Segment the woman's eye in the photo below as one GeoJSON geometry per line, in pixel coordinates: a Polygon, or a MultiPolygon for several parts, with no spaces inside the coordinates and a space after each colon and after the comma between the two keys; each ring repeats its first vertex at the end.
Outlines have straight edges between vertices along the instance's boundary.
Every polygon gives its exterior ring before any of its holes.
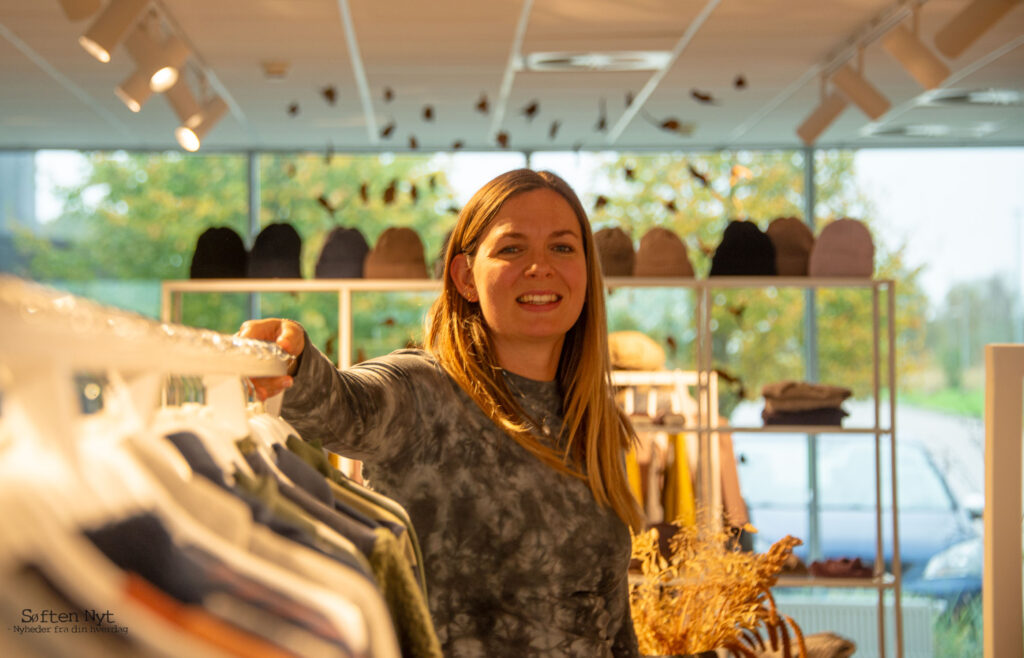
{"type": "Polygon", "coordinates": [[[520,247],[513,245],[508,245],[499,249],[498,254],[514,254],[520,252],[520,247]]]}
{"type": "Polygon", "coordinates": [[[570,244],[566,244],[557,244],[552,247],[556,252],[569,254],[575,252],[575,247],[570,244]]]}

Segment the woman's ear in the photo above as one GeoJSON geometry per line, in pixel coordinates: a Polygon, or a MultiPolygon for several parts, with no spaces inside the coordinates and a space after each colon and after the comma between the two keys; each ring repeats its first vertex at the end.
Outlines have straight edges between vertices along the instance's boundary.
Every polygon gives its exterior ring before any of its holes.
{"type": "Polygon", "coordinates": [[[463,253],[455,255],[450,266],[450,278],[458,291],[468,302],[475,302],[479,299],[473,279],[471,267],[467,255],[463,253]]]}

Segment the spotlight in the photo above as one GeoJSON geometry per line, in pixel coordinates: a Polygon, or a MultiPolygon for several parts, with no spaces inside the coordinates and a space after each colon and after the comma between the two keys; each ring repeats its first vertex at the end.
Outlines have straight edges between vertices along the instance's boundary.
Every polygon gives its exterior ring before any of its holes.
{"type": "Polygon", "coordinates": [[[161,93],[173,86],[177,81],[179,73],[189,54],[189,50],[183,41],[175,36],[170,36],[164,42],[151,60],[140,66],[148,75],[149,84],[153,91],[161,93]]]}
{"type": "Polygon", "coordinates": [[[187,83],[180,76],[178,81],[163,94],[166,97],[181,125],[187,124],[189,120],[201,110],[199,105],[187,83]]]}
{"type": "Polygon", "coordinates": [[[915,79],[924,89],[933,89],[950,75],[950,69],[926,46],[921,42],[913,32],[903,25],[897,25],[882,39],[882,44],[886,51],[896,59],[915,79]]]}
{"type": "Polygon", "coordinates": [[[78,39],[83,48],[100,61],[105,63],[110,61],[110,53],[120,42],[129,28],[133,26],[149,3],[149,0],[112,0],[106,8],[93,23],[85,34],[78,39]]]}
{"type": "MultiPolygon", "coordinates": [[[[153,90],[150,84],[150,74],[145,66],[139,66],[133,73],[115,88],[115,93],[132,112],[138,112],[151,95],[153,90]]],[[[125,48],[131,57],[138,62],[153,61],[156,56],[157,48],[144,24],[131,32],[125,41],[125,48]]]]}
{"type": "Polygon", "coordinates": [[[838,92],[834,92],[823,98],[818,106],[795,131],[805,145],[811,146],[824,131],[829,127],[848,105],[846,98],[838,92]]]}
{"type": "Polygon", "coordinates": [[[942,54],[951,59],[959,56],[985,32],[997,22],[1009,11],[1020,4],[1020,0],[973,0],[944,26],[935,36],[935,45],[942,54]]]}
{"type": "Polygon", "coordinates": [[[98,11],[101,5],[101,0],[59,0],[63,10],[69,20],[76,21],[84,19],[92,15],[98,11]]]}
{"type": "Polygon", "coordinates": [[[200,111],[194,114],[175,130],[175,136],[181,147],[187,151],[193,152],[199,149],[203,137],[226,112],[228,108],[226,103],[220,98],[216,97],[204,105],[200,111]]]}
{"type": "Polygon", "coordinates": [[[868,81],[848,64],[846,64],[831,75],[831,80],[848,99],[855,104],[868,116],[873,120],[877,120],[889,110],[890,102],[868,81]]]}

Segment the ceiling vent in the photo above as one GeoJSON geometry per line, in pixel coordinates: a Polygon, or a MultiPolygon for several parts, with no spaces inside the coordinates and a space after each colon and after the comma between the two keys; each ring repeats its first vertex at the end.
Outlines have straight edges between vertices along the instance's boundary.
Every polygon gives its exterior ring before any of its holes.
{"type": "Polygon", "coordinates": [[[992,107],[1004,107],[1024,105],[1024,92],[1011,89],[989,89],[975,90],[953,89],[944,89],[926,92],[918,98],[918,105],[936,107],[954,107],[958,106],[969,107],[987,106],[992,107]]]}
{"type": "Polygon", "coordinates": [[[994,122],[981,122],[965,127],[956,129],[944,124],[911,124],[896,126],[881,126],[870,124],[860,132],[864,137],[884,137],[923,139],[938,139],[942,140],[971,138],[975,139],[987,136],[999,130],[999,125],[994,122]]]}
{"type": "Polygon", "coordinates": [[[625,51],[621,52],[542,52],[532,53],[519,57],[517,70],[552,72],[605,71],[628,71],[661,70],[668,64],[671,58],[671,53],[666,51],[625,51]]]}

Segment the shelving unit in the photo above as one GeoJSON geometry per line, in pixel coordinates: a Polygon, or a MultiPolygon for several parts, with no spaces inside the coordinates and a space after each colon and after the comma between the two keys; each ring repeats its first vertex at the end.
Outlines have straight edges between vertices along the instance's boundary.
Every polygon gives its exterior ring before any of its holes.
{"type": "MultiPolygon", "coordinates": [[[[873,578],[782,577],[777,587],[869,588],[877,590],[879,655],[885,656],[885,593],[893,592],[895,645],[897,657],[903,656],[903,629],[901,607],[901,573],[899,550],[895,418],[895,290],[893,281],[852,278],[752,277],[718,277],[703,279],[612,277],[605,280],[607,290],[626,288],[673,288],[694,290],[695,297],[696,357],[695,384],[699,420],[697,426],[684,428],[698,436],[703,500],[720,504],[720,487],[715,456],[718,433],[776,433],[869,435],[875,438],[875,469],[876,553],[873,578]],[[792,288],[806,290],[845,288],[871,290],[872,309],[872,349],[874,421],[871,427],[776,425],[749,427],[718,424],[717,386],[712,349],[714,292],[719,290],[792,288]],[[890,478],[891,489],[893,561],[891,574],[884,571],[882,477],[890,478]],[[881,400],[883,390],[881,352],[883,328],[887,347],[886,387],[888,391],[888,418],[883,418],[881,400]],[[888,440],[891,457],[889,474],[882,474],[882,440],[888,440]],[[882,296],[886,305],[885,326],[881,322],[882,296]]],[[[440,290],[440,280],[407,280],[336,279],[326,280],[243,279],[238,280],[209,280],[165,281],[162,285],[162,317],[164,321],[181,321],[183,295],[187,293],[208,293],[319,292],[338,295],[338,362],[343,368],[351,365],[352,292],[427,292],[440,290]]]]}

